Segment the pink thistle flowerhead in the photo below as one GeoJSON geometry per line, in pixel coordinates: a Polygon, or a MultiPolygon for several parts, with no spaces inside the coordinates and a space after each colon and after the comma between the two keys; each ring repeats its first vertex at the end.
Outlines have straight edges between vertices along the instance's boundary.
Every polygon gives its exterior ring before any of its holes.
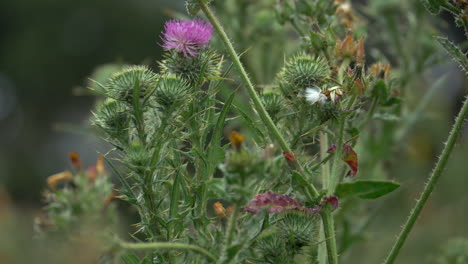
{"type": "Polygon", "coordinates": [[[163,42],[162,47],[166,50],[170,50],[174,49],[182,53],[187,56],[195,56],[199,50],[204,49],[211,38],[213,33],[213,29],[212,25],[200,19],[195,19],[191,21],[187,20],[171,20],[166,23],[162,38],[163,42]]]}

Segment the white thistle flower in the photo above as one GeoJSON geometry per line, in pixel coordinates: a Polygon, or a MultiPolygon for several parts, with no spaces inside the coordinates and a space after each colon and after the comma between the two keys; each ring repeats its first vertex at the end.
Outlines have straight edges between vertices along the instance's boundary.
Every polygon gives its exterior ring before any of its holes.
{"type": "Polygon", "coordinates": [[[306,100],[312,104],[318,103],[322,103],[326,101],[327,97],[323,94],[319,88],[315,87],[312,88],[308,87],[310,88],[306,88],[305,95],[306,100]]]}

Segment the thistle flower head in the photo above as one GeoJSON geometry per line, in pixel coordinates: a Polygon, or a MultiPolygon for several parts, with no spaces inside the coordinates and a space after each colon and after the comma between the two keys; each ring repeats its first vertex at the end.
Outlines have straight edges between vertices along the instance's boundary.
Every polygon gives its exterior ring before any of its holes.
{"type": "Polygon", "coordinates": [[[210,40],[213,32],[213,28],[211,24],[207,23],[200,19],[195,19],[191,21],[187,20],[173,20],[166,22],[162,38],[163,42],[162,47],[166,50],[172,50],[174,49],[182,53],[187,56],[195,56],[199,50],[203,49],[210,40]]]}
{"type": "Polygon", "coordinates": [[[329,77],[331,73],[328,63],[323,57],[313,57],[306,54],[298,54],[287,62],[278,76],[279,81],[285,96],[293,96],[302,93],[303,89],[322,85],[329,77]]]}

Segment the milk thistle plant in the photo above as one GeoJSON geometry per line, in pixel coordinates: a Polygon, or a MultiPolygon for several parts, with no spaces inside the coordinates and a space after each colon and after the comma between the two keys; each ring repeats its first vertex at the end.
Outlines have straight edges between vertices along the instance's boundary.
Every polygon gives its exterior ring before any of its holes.
{"type": "MultiPolygon", "coordinates": [[[[380,153],[389,153],[398,146],[414,117],[409,111],[402,97],[410,78],[403,73],[393,75],[391,66],[384,61],[368,60],[366,25],[347,0],[319,0],[315,1],[295,0],[227,1],[187,0],[186,5],[190,18],[167,20],[159,42],[165,53],[155,70],[143,65],[128,66],[99,83],[94,90],[102,99],[93,111],[91,122],[100,136],[114,148],[98,162],[101,173],[106,160],[106,172],[114,175],[120,180],[114,196],[137,210],[138,220],[129,239],[115,234],[102,254],[113,257],[104,260],[120,263],[339,263],[344,254],[365,230],[354,226],[354,219],[372,219],[358,212],[368,199],[375,199],[391,193],[400,186],[381,169],[385,157],[371,154],[374,142],[382,142],[380,153]]],[[[91,183],[83,183],[92,176],[76,176],[67,172],[50,177],[50,190],[57,191],[56,181],[73,182],[76,187],[66,184],[48,208],[50,225],[60,229],[73,227],[72,220],[59,218],[66,212],[69,194],[99,184],[103,194],[109,195],[110,178],[99,173],[91,183]]],[[[422,195],[386,261],[392,264],[444,168],[468,111],[465,101],[439,161],[422,195]]],[[[424,1],[431,11],[437,7],[454,13],[460,25],[466,26],[466,2],[424,1]]],[[[446,47],[466,72],[466,55],[445,39],[439,39],[446,47]]],[[[109,210],[85,209],[67,212],[75,221],[85,215],[113,215],[109,210]]],[[[96,192],[91,189],[88,198],[96,192]]]]}

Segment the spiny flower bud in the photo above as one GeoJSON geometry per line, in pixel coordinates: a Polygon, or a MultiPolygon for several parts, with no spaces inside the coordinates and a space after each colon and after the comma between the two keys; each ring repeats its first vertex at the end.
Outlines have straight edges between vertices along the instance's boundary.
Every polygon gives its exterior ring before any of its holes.
{"type": "Polygon", "coordinates": [[[182,102],[187,101],[190,86],[189,88],[187,82],[173,75],[165,75],[159,80],[157,88],[155,95],[155,100],[158,104],[160,108],[163,112],[174,111],[176,106],[181,106],[182,102]]]}
{"type": "Polygon", "coordinates": [[[278,116],[283,109],[284,104],[283,99],[280,95],[273,93],[265,93],[261,95],[261,100],[267,111],[270,116],[274,121],[278,119],[278,116]]]}
{"type": "Polygon", "coordinates": [[[279,74],[278,78],[283,87],[283,91],[286,96],[291,96],[296,95],[306,88],[309,87],[319,86],[325,82],[329,77],[331,73],[328,63],[324,58],[318,57],[314,57],[304,54],[299,54],[288,61],[279,74]]]}
{"type": "Polygon", "coordinates": [[[107,99],[104,103],[99,106],[94,114],[94,119],[93,123],[98,127],[108,134],[111,138],[126,142],[128,138],[129,133],[129,129],[131,118],[128,107],[125,103],[121,102],[111,99],[107,99]]]}
{"type": "Polygon", "coordinates": [[[173,74],[187,81],[191,86],[200,85],[204,82],[219,77],[221,74],[222,57],[212,50],[206,50],[193,56],[186,56],[178,52],[169,52],[164,55],[164,60],[160,64],[162,73],[173,74]]]}
{"type": "Polygon", "coordinates": [[[105,87],[105,91],[107,95],[111,98],[121,101],[125,101],[132,104],[134,89],[139,85],[139,93],[140,97],[146,96],[152,92],[156,84],[158,79],[158,75],[153,72],[145,66],[130,66],[122,71],[117,73],[112,76],[108,83],[105,87]]]}
{"type": "Polygon", "coordinates": [[[143,175],[145,171],[149,169],[149,165],[151,161],[151,156],[150,152],[148,152],[144,145],[137,141],[137,142],[132,143],[127,150],[125,160],[128,165],[129,168],[131,169],[139,175],[143,175]]]}
{"type": "Polygon", "coordinates": [[[294,243],[293,245],[289,245],[294,249],[299,249],[304,246],[308,245],[318,239],[318,234],[319,216],[312,216],[306,213],[294,210],[290,210],[283,213],[282,212],[282,216],[278,222],[278,227],[281,234],[287,238],[295,238],[288,243],[294,243]]]}

